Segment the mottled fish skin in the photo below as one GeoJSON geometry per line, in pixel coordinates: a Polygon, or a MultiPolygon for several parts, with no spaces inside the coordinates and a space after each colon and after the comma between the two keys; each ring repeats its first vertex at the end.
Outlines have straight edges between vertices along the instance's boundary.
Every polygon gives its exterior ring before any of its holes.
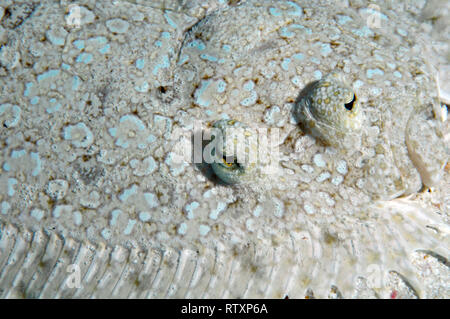
{"type": "Polygon", "coordinates": [[[6,33],[0,57],[2,77],[0,108],[1,123],[0,230],[0,297],[143,297],[220,297],[392,297],[444,297],[449,297],[448,228],[444,207],[448,201],[448,172],[442,172],[448,156],[441,125],[434,115],[439,106],[434,79],[422,54],[422,44],[406,36],[399,26],[413,34],[417,28],[406,16],[379,3],[383,28],[369,28],[367,18],[372,12],[365,1],[355,1],[350,7],[319,0],[312,5],[306,1],[247,1],[240,4],[219,2],[205,5],[154,7],[104,1],[88,2],[74,8],[67,4],[42,1],[22,10],[29,15],[2,26],[6,33]],[[257,176],[255,182],[227,186],[202,166],[190,163],[189,153],[200,122],[204,129],[221,119],[235,119],[250,126],[280,131],[280,160],[276,169],[257,176]],[[362,119],[361,132],[328,145],[307,132],[294,111],[310,92],[308,85],[337,70],[357,96],[362,119]],[[432,193],[417,193],[425,186],[436,186],[432,193]],[[78,273],[81,285],[74,287],[78,273]],[[47,30],[44,36],[35,30],[47,30]]]}

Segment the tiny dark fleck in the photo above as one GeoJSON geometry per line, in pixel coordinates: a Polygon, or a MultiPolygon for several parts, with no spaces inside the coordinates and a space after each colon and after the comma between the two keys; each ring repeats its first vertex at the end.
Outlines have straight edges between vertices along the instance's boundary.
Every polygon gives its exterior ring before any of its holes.
{"type": "Polygon", "coordinates": [[[164,92],[165,94],[167,90],[164,86],[160,86],[159,89],[160,93],[164,94],[164,92]]]}

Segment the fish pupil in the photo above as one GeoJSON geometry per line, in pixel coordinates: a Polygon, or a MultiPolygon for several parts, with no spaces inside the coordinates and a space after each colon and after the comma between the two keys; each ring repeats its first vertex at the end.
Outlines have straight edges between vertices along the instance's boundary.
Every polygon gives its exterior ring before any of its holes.
{"type": "Polygon", "coordinates": [[[344,105],[347,110],[351,111],[353,109],[354,103],[356,100],[356,95],[354,95],[352,101],[348,102],[350,103],[345,103],[344,105]]]}
{"type": "Polygon", "coordinates": [[[223,155],[223,163],[228,167],[232,167],[235,161],[234,158],[231,158],[230,162],[225,155],[224,157],[223,155]]]}

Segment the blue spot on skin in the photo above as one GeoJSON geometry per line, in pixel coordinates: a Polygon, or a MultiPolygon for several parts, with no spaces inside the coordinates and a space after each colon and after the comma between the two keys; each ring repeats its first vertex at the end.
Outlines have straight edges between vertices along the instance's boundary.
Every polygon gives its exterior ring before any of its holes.
{"type": "Polygon", "coordinates": [[[353,20],[351,17],[344,15],[336,15],[338,24],[343,25],[353,20]]]}
{"type": "Polygon", "coordinates": [[[401,29],[397,29],[397,33],[404,37],[406,37],[408,34],[409,33],[405,30],[401,29]]]}
{"type": "Polygon", "coordinates": [[[11,168],[9,164],[10,163],[5,162],[3,165],[2,169],[3,167],[3,171],[4,170],[7,172],[9,172],[11,168]]]}
{"type": "Polygon", "coordinates": [[[20,119],[21,115],[21,110],[17,105],[13,105],[6,103],[8,104],[1,104],[0,107],[0,115],[1,115],[7,111],[9,111],[13,113],[13,117],[8,119],[4,120],[3,125],[6,127],[13,127],[17,125],[20,119]]]}
{"type": "Polygon", "coordinates": [[[135,86],[135,89],[137,92],[144,93],[148,92],[149,88],[149,85],[147,81],[144,81],[141,86],[135,86]]]}
{"type": "Polygon", "coordinates": [[[124,234],[127,235],[131,234],[132,231],[135,224],[136,224],[136,220],[129,219],[128,223],[125,230],[124,229],[124,234]]]}
{"type": "MultiPolygon", "coordinates": [[[[156,162],[153,158],[154,157],[150,156],[143,160],[144,165],[145,164],[147,164],[147,168],[144,173],[144,175],[147,175],[155,171],[156,167],[157,167],[156,162]]],[[[145,146],[147,146],[146,143],[145,146]]]]}
{"type": "Polygon", "coordinates": [[[75,224],[78,225],[80,225],[82,221],[82,216],[80,212],[79,211],[75,211],[73,214],[75,224]]]}
{"type": "Polygon", "coordinates": [[[119,146],[123,148],[127,148],[129,147],[129,143],[128,141],[124,141],[120,138],[119,137],[115,143],[115,145],[119,146]]]}
{"type": "Polygon", "coordinates": [[[137,59],[135,65],[136,63],[136,67],[141,70],[144,68],[145,64],[145,60],[141,58],[142,59],[137,59]]]}
{"type": "Polygon", "coordinates": [[[291,26],[281,28],[281,33],[279,34],[283,37],[285,37],[290,38],[295,36],[295,33],[292,31],[295,29],[304,31],[308,34],[312,34],[312,30],[309,28],[307,28],[302,25],[296,24],[289,25],[291,26]]]}
{"type": "Polygon", "coordinates": [[[376,68],[378,69],[368,69],[366,72],[367,77],[370,78],[371,78],[376,75],[380,75],[380,76],[384,75],[384,72],[380,69],[376,68]]]}
{"type": "Polygon", "coordinates": [[[201,54],[200,57],[202,59],[207,60],[211,62],[217,62],[218,60],[218,58],[210,55],[205,54],[201,54]]]}
{"type": "Polygon", "coordinates": [[[280,36],[281,35],[283,37],[289,38],[294,37],[295,33],[291,31],[289,31],[288,27],[283,27],[281,30],[280,36]]]}
{"type": "Polygon", "coordinates": [[[72,86],[72,90],[74,91],[78,90],[79,86],[81,82],[81,80],[78,76],[74,75],[76,76],[73,76],[72,86]]]}
{"type": "Polygon", "coordinates": [[[131,196],[137,193],[138,188],[137,185],[133,184],[130,188],[124,190],[122,194],[118,196],[120,200],[120,201],[124,202],[125,201],[131,196]]]}
{"type": "Polygon", "coordinates": [[[144,193],[144,197],[147,203],[149,208],[153,208],[158,206],[158,200],[156,195],[152,193],[144,193]]]}
{"type": "Polygon", "coordinates": [[[217,83],[217,92],[219,93],[223,93],[225,90],[227,85],[225,81],[223,80],[219,80],[217,83]]]}
{"type": "Polygon", "coordinates": [[[209,233],[210,229],[210,227],[206,225],[200,225],[199,227],[199,231],[200,235],[205,236],[209,233]]]}
{"type": "Polygon", "coordinates": [[[69,67],[71,66],[65,63],[62,63],[61,66],[62,69],[66,70],[70,70],[71,67],[69,67]]]}
{"type": "Polygon", "coordinates": [[[166,39],[170,39],[171,35],[170,33],[165,31],[166,32],[162,32],[161,34],[161,38],[166,39]]]}
{"type": "Polygon", "coordinates": [[[399,78],[402,78],[402,74],[398,71],[396,71],[392,74],[395,74],[393,75],[399,78]]]}
{"type": "Polygon", "coordinates": [[[194,217],[194,210],[195,210],[199,207],[199,203],[194,201],[190,204],[188,204],[185,206],[185,210],[187,214],[187,218],[189,219],[193,219],[194,217]]]}
{"type": "Polygon", "coordinates": [[[117,128],[109,128],[108,131],[112,137],[116,137],[117,132],[117,128]]]}
{"type": "Polygon", "coordinates": [[[291,63],[291,59],[289,58],[285,58],[281,64],[282,69],[286,71],[290,70],[289,69],[289,64],[291,63]]]}
{"type": "Polygon", "coordinates": [[[59,218],[61,215],[62,210],[63,212],[64,207],[61,205],[58,206],[54,208],[56,209],[54,209],[52,215],[54,216],[52,217],[59,218]]]}
{"type": "Polygon", "coordinates": [[[379,11],[373,8],[367,7],[369,8],[363,8],[359,10],[362,15],[369,15],[387,21],[389,20],[387,16],[379,11]]]}
{"type": "Polygon", "coordinates": [[[122,212],[121,210],[117,209],[116,209],[111,212],[112,217],[110,221],[110,226],[114,226],[116,223],[119,216],[122,212]]]}
{"type": "Polygon", "coordinates": [[[322,77],[322,72],[318,70],[314,72],[314,75],[315,79],[320,80],[322,77]]]}
{"type": "Polygon", "coordinates": [[[22,150],[13,150],[11,153],[11,157],[12,159],[16,159],[24,156],[25,154],[26,156],[26,152],[23,148],[22,150]]]}
{"type": "Polygon", "coordinates": [[[274,115],[280,113],[280,108],[277,106],[272,106],[265,115],[264,118],[265,122],[270,124],[274,124],[274,115]]]}
{"type": "Polygon", "coordinates": [[[30,213],[30,215],[36,219],[38,221],[40,221],[44,216],[44,212],[42,210],[38,209],[33,209],[30,213]]]}
{"type": "Polygon", "coordinates": [[[301,82],[301,80],[299,76],[296,76],[292,78],[291,81],[291,82],[297,86],[300,86],[301,82]]]}
{"type": "Polygon", "coordinates": [[[204,92],[210,84],[212,82],[209,80],[202,80],[200,88],[195,92],[196,101],[196,105],[197,104],[203,107],[207,107],[210,105],[210,101],[208,100],[203,99],[202,96],[204,92]]]}
{"type": "Polygon", "coordinates": [[[191,48],[195,48],[200,51],[204,50],[206,47],[204,43],[200,40],[193,40],[187,44],[187,47],[191,48]]]}
{"type": "Polygon", "coordinates": [[[169,59],[169,58],[166,54],[163,58],[163,59],[162,63],[155,66],[153,71],[153,75],[157,75],[158,70],[161,68],[167,68],[170,66],[169,59]]]}
{"type": "Polygon", "coordinates": [[[15,186],[18,182],[17,179],[13,178],[9,178],[8,181],[8,196],[13,196],[15,193],[14,184],[15,186]]]}
{"type": "Polygon", "coordinates": [[[222,49],[226,52],[230,52],[231,50],[231,46],[230,45],[226,45],[226,44],[222,46],[222,49]]]}
{"type": "Polygon", "coordinates": [[[263,211],[262,207],[258,205],[253,212],[253,216],[258,217],[259,217],[262,211],[263,211]]]}
{"type": "Polygon", "coordinates": [[[180,65],[184,64],[187,60],[188,61],[189,58],[188,55],[183,55],[180,59],[177,64],[180,65]]]}
{"type": "Polygon", "coordinates": [[[156,138],[155,136],[150,134],[147,138],[147,142],[149,143],[153,143],[156,139],[156,138]]]}
{"type": "Polygon", "coordinates": [[[155,41],[154,45],[157,47],[162,47],[162,42],[158,40],[156,41],[155,41]]]}
{"type": "Polygon", "coordinates": [[[296,53],[298,54],[294,54],[292,57],[297,60],[301,60],[304,59],[304,55],[300,53],[296,53]]]}
{"type": "Polygon", "coordinates": [[[392,69],[395,69],[396,65],[392,63],[387,63],[388,67],[392,69]]]}
{"type": "Polygon", "coordinates": [[[356,35],[362,37],[369,37],[374,35],[373,31],[369,28],[369,27],[365,26],[360,29],[353,29],[352,32],[356,35]]]}
{"type": "Polygon", "coordinates": [[[40,98],[37,96],[33,97],[30,101],[30,102],[32,105],[36,105],[39,101],[40,98]]]}
{"type": "Polygon", "coordinates": [[[254,89],[255,85],[253,81],[246,81],[248,82],[244,83],[243,88],[247,91],[252,91],[254,89]]]}
{"type": "Polygon", "coordinates": [[[84,40],[77,40],[73,42],[74,46],[78,49],[80,50],[84,48],[85,47],[85,43],[84,40]]]}
{"type": "Polygon", "coordinates": [[[132,122],[136,127],[139,131],[145,130],[145,126],[142,120],[141,120],[137,117],[133,115],[125,115],[120,118],[119,123],[124,123],[122,122],[128,121],[132,122]]]}
{"type": "Polygon", "coordinates": [[[294,29],[297,29],[305,31],[308,34],[312,34],[312,30],[309,28],[304,27],[303,25],[297,24],[292,24],[290,27],[294,29]]]}
{"type": "Polygon", "coordinates": [[[359,88],[363,86],[364,84],[365,83],[359,80],[356,80],[353,85],[355,89],[356,88],[359,88]]]}
{"type": "Polygon", "coordinates": [[[292,6],[294,9],[294,11],[290,11],[289,14],[289,15],[301,17],[303,13],[303,9],[297,4],[293,2],[289,1],[288,4],[292,6]]]}
{"type": "Polygon", "coordinates": [[[151,218],[151,217],[150,213],[146,212],[143,212],[139,213],[139,218],[142,222],[146,222],[150,220],[151,218]]]}
{"type": "Polygon", "coordinates": [[[1,213],[5,215],[7,214],[11,206],[8,202],[3,201],[1,204],[1,213]]]}
{"type": "Polygon", "coordinates": [[[316,64],[320,64],[320,60],[314,57],[313,57],[309,60],[312,60],[310,61],[316,64]]]}
{"type": "Polygon", "coordinates": [[[377,96],[381,94],[381,89],[379,88],[375,88],[377,87],[371,89],[371,93],[375,96],[377,96]]]}
{"type": "Polygon", "coordinates": [[[93,59],[93,55],[92,54],[83,52],[77,57],[76,62],[80,63],[84,63],[86,64],[90,63],[93,59]]]}
{"type": "Polygon", "coordinates": [[[321,47],[321,52],[322,56],[328,56],[332,51],[330,44],[326,43],[327,44],[322,44],[321,47]]]}
{"type": "Polygon", "coordinates": [[[273,7],[269,8],[269,13],[274,16],[280,16],[281,14],[281,12],[276,8],[273,7]]]}
{"type": "Polygon", "coordinates": [[[212,220],[217,220],[219,214],[223,211],[224,211],[227,206],[226,203],[222,202],[219,202],[217,208],[210,213],[209,218],[214,219],[212,220]]]}
{"type": "Polygon", "coordinates": [[[48,38],[52,44],[60,46],[63,46],[65,42],[65,38],[55,36],[50,32],[47,33],[48,38]]]}
{"type": "Polygon", "coordinates": [[[257,93],[254,91],[252,91],[250,97],[246,98],[239,103],[243,106],[250,106],[256,103],[257,97],[257,93]]]}
{"type": "Polygon", "coordinates": [[[69,140],[71,140],[72,144],[76,147],[86,147],[93,143],[93,135],[89,128],[83,123],[82,122],[75,125],[73,125],[69,126],[64,129],[64,139],[69,140]],[[72,139],[72,131],[73,129],[80,130],[84,132],[84,136],[79,136],[78,138],[80,139],[72,139]]]}
{"type": "Polygon", "coordinates": [[[58,111],[61,107],[62,106],[61,103],[57,103],[57,100],[53,98],[48,102],[52,105],[50,107],[46,108],[46,112],[50,114],[51,114],[58,111]]]}
{"type": "Polygon", "coordinates": [[[110,46],[110,44],[106,44],[105,46],[98,50],[101,54],[105,54],[109,52],[110,46]]]}
{"type": "Polygon", "coordinates": [[[107,240],[110,239],[110,238],[112,234],[111,235],[111,230],[107,228],[106,228],[102,230],[101,234],[103,238],[107,240]]]}
{"type": "Polygon", "coordinates": [[[31,82],[29,82],[25,84],[25,87],[24,96],[27,97],[29,96],[30,90],[33,86],[33,83],[31,82]]]}
{"type": "Polygon", "coordinates": [[[186,223],[181,223],[177,231],[178,231],[179,234],[182,235],[186,234],[187,230],[187,226],[186,223]]]}
{"type": "Polygon", "coordinates": [[[175,29],[178,29],[178,27],[176,23],[171,19],[167,13],[165,13],[164,16],[168,24],[175,29]]]}
{"type": "Polygon", "coordinates": [[[37,81],[40,82],[48,78],[56,76],[59,74],[60,70],[54,69],[55,70],[50,70],[44,73],[37,76],[37,81]]]}
{"type": "Polygon", "coordinates": [[[93,42],[97,42],[97,44],[106,44],[107,42],[107,38],[103,36],[100,36],[92,38],[88,41],[93,42]]]}
{"type": "Polygon", "coordinates": [[[66,214],[71,212],[72,208],[72,206],[70,205],[59,205],[57,206],[56,206],[52,214],[55,218],[59,218],[60,217],[62,213],[64,213],[66,214]]]}
{"type": "Polygon", "coordinates": [[[168,134],[170,134],[172,127],[172,123],[171,119],[163,116],[157,115],[154,116],[154,121],[155,125],[160,125],[157,123],[161,123],[165,122],[165,135],[167,138],[168,134]]]}
{"type": "Polygon", "coordinates": [[[381,55],[375,54],[374,55],[375,59],[378,61],[384,62],[384,61],[383,57],[379,56],[381,55]]]}

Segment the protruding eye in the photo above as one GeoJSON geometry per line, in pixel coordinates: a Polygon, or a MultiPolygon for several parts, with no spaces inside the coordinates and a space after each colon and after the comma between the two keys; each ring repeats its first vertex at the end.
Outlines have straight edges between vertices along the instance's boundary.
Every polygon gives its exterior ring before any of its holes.
{"type": "Polygon", "coordinates": [[[249,162],[250,158],[249,154],[250,150],[255,148],[250,147],[251,143],[248,138],[250,131],[248,127],[244,124],[235,120],[221,120],[216,122],[215,122],[213,126],[215,130],[214,139],[216,143],[216,147],[220,147],[214,153],[214,161],[211,166],[215,174],[224,182],[228,184],[233,184],[240,183],[247,180],[250,178],[256,163],[249,162]],[[239,153],[239,149],[244,150],[242,153],[239,153]]]}
{"type": "Polygon", "coordinates": [[[349,133],[354,133],[360,130],[361,124],[361,117],[359,113],[359,105],[355,94],[350,86],[346,84],[343,78],[340,74],[334,72],[327,75],[320,80],[310,84],[300,93],[301,97],[295,107],[295,111],[298,119],[302,126],[308,129],[314,135],[329,144],[335,145],[339,145],[341,139],[349,133]]]}

